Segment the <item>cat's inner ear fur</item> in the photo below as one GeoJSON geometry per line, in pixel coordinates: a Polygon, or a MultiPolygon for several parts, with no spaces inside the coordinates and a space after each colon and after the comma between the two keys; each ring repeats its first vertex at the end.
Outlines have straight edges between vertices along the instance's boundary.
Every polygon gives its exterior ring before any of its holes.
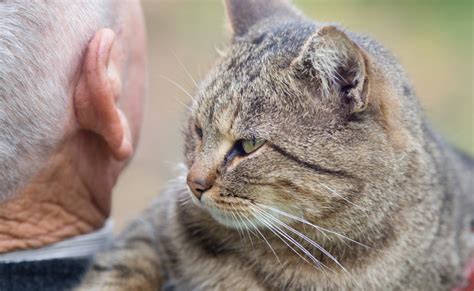
{"type": "Polygon", "coordinates": [[[368,71],[368,61],[367,57],[360,47],[349,38],[345,33],[334,26],[325,26],[318,29],[307,41],[303,47],[298,57],[294,60],[292,65],[296,71],[297,75],[311,82],[310,86],[314,86],[321,98],[328,98],[335,101],[350,113],[357,113],[365,110],[368,103],[368,84],[369,80],[368,71]]]}
{"type": "Polygon", "coordinates": [[[234,36],[241,36],[247,33],[251,27],[264,19],[269,17],[290,18],[298,18],[302,14],[291,4],[289,0],[225,0],[226,9],[232,32],[234,36]]]}

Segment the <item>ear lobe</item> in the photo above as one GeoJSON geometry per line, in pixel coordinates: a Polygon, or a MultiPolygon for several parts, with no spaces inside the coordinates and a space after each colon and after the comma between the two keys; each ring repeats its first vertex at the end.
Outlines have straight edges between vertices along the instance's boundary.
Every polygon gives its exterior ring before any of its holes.
{"type": "Polygon", "coordinates": [[[109,29],[100,29],[93,37],[88,46],[83,62],[82,70],[79,79],[74,96],[74,107],[78,124],[81,129],[92,131],[97,134],[105,140],[114,157],[118,160],[122,160],[126,159],[132,155],[133,150],[128,122],[125,116],[119,108],[116,103],[120,96],[121,92],[121,83],[120,74],[118,70],[117,57],[115,45],[115,33],[109,29]]]}
{"type": "Polygon", "coordinates": [[[310,81],[310,86],[317,86],[317,91],[323,98],[336,99],[335,101],[350,113],[356,113],[364,111],[368,104],[368,84],[369,80],[368,67],[369,63],[366,55],[359,46],[350,39],[344,32],[333,26],[324,26],[316,31],[304,45],[298,58],[294,60],[292,65],[295,69],[298,76],[310,81]]]}
{"type": "Polygon", "coordinates": [[[252,26],[264,19],[273,16],[277,16],[283,18],[296,18],[301,17],[299,12],[292,6],[289,0],[225,0],[226,11],[229,19],[234,36],[241,36],[247,33],[252,26]]]}

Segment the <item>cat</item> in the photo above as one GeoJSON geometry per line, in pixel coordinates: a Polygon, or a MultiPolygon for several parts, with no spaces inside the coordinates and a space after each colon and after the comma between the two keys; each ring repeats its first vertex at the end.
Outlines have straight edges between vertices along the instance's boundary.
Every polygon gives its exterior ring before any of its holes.
{"type": "Polygon", "coordinates": [[[290,3],[283,0],[226,0],[226,6],[232,32],[232,40],[227,50],[201,84],[191,108],[185,134],[185,162],[182,174],[158,200],[121,234],[110,248],[97,256],[79,289],[121,290],[449,290],[463,285],[463,270],[473,259],[474,235],[471,229],[474,218],[473,160],[445,143],[427,122],[404,70],[390,52],[370,38],[349,32],[337,25],[309,21],[290,3]]]}

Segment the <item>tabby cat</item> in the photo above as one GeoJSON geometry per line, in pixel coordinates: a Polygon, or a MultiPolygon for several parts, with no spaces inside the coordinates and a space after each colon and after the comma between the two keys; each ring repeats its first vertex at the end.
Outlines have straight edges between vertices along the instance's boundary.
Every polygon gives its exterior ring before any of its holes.
{"type": "Polygon", "coordinates": [[[289,3],[283,0],[227,0],[226,4],[233,35],[230,45],[199,88],[190,111],[186,134],[184,176],[177,179],[153,206],[123,232],[110,249],[98,255],[81,287],[85,289],[138,290],[447,290],[463,285],[463,270],[473,256],[474,240],[471,225],[474,218],[473,160],[449,146],[431,129],[422,112],[409,81],[399,63],[385,48],[367,37],[346,31],[339,26],[309,21],[289,3]]]}

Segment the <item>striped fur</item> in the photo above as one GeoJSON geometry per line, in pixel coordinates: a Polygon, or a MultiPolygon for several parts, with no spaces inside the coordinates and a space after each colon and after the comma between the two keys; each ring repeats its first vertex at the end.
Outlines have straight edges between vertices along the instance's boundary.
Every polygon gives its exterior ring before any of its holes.
{"type": "Polygon", "coordinates": [[[398,62],[381,46],[369,38],[348,32],[339,27],[308,21],[282,0],[269,0],[264,7],[256,0],[227,1],[235,33],[232,43],[200,86],[191,110],[186,135],[184,172],[140,219],[126,229],[110,249],[98,256],[80,289],[141,290],[344,290],[448,290],[460,283],[463,266],[473,254],[473,235],[470,229],[473,219],[473,159],[455,151],[433,132],[422,113],[409,81],[398,62]],[[196,170],[197,163],[201,172],[215,173],[216,179],[212,187],[198,201],[186,186],[186,174],[196,170]],[[267,144],[248,156],[234,155],[236,141],[251,138],[265,139],[267,144]],[[289,13],[282,17],[285,8],[289,13]]]}

